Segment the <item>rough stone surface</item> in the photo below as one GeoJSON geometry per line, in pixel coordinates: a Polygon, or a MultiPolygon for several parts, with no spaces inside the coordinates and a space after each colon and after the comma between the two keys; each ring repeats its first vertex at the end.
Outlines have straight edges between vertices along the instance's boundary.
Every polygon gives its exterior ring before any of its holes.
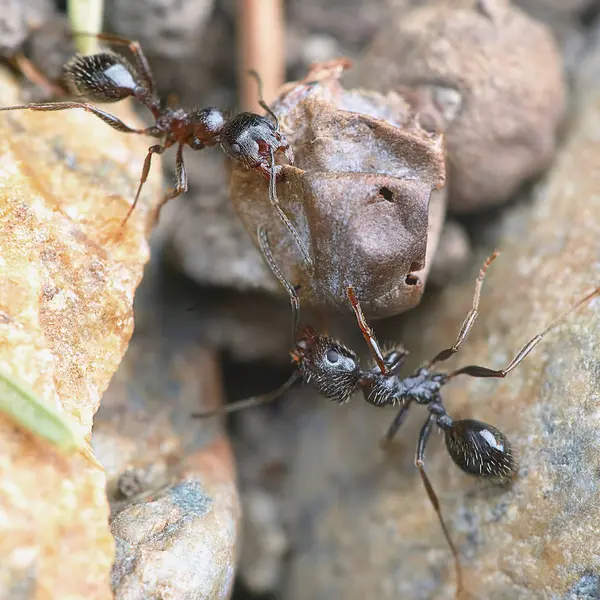
{"type": "Polygon", "coordinates": [[[378,33],[357,69],[355,80],[366,87],[382,90],[398,89],[409,96],[431,128],[446,132],[449,208],[455,211],[466,212],[501,203],[508,199],[523,182],[537,175],[548,165],[554,154],[556,132],[563,113],[565,95],[561,61],[553,38],[545,26],[533,20],[506,0],[456,0],[452,2],[435,2],[406,12],[402,10],[378,33]]]}
{"type": "MultiPolygon", "coordinates": [[[[550,334],[516,370],[503,380],[458,378],[444,390],[445,405],[454,418],[475,418],[494,424],[509,437],[521,466],[511,488],[486,486],[453,467],[440,441],[433,440],[426,453],[426,466],[451,532],[459,548],[471,597],[499,600],[530,600],[544,598],[593,598],[597,596],[599,473],[598,391],[600,383],[600,301],[595,299],[550,334]]],[[[293,457],[283,495],[290,502],[286,512],[298,515],[291,533],[293,549],[289,580],[282,597],[286,600],[320,598],[384,598],[451,599],[455,594],[451,556],[413,464],[416,436],[425,414],[417,409],[406,424],[389,455],[384,455],[376,444],[395,413],[366,406],[357,397],[350,406],[340,407],[321,401],[321,411],[307,409],[295,423],[296,438],[288,437],[289,455],[293,457]]],[[[506,366],[521,345],[600,281],[600,188],[595,166],[600,147],[600,91],[599,87],[600,53],[599,45],[579,77],[578,115],[548,181],[537,188],[533,204],[510,209],[497,227],[502,231],[496,246],[503,252],[489,272],[482,299],[480,318],[465,345],[447,367],[470,364],[506,366]]],[[[379,332],[380,340],[399,339],[413,352],[413,367],[453,341],[471,302],[474,280],[470,278],[428,298],[398,330],[391,323],[379,332]]],[[[473,278],[479,265],[472,264],[473,278]]]]}
{"type": "Polygon", "coordinates": [[[31,31],[44,25],[51,19],[56,9],[52,0],[30,0],[26,2],[19,0],[0,0],[0,55],[7,57],[11,56],[23,43],[31,31]]]}
{"type": "MultiPolygon", "coordinates": [[[[296,242],[270,203],[267,180],[239,165],[233,166],[230,188],[232,201],[238,214],[257,245],[257,227],[265,227],[273,254],[286,279],[300,286],[299,294],[305,306],[348,312],[347,287],[353,286],[366,314],[381,317],[400,313],[418,305],[440,232],[445,212],[445,196],[433,192],[444,184],[443,146],[441,136],[424,132],[403,99],[394,93],[385,95],[362,90],[346,90],[337,81],[348,62],[339,60],[315,64],[303,80],[284,85],[273,107],[295,156],[294,167],[283,163],[277,193],[280,204],[296,228],[303,243],[314,262],[314,275],[309,273],[296,242]]],[[[270,284],[280,286],[272,275],[270,284]]]]}
{"type": "MultiPolygon", "coordinates": [[[[44,401],[63,410],[66,415],[89,432],[102,395],[126,350],[133,328],[132,299],[149,254],[145,238],[149,210],[142,204],[119,240],[115,239],[138,180],[146,147],[143,139],[119,134],[94,117],[77,111],[36,115],[25,111],[0,114],[0,310],[4,316],[0,325],[0,367],[29,385],[44,401]]],[[[109,575],[115,547],[107,524],[108,506],[104,492],[105,474],[81,456],[66,457],[19,429],[0,414],[0,598],[110,599],[109,575]]],[[[14,81],[2,70],[0,74],[0,105],[18,104],[19,96],[14,81]]],[[[146,188],[145,200],[159,198],[160,178],[158,170],[146,188]]],[[[125,106],[118,113],[129,122],[137,123],[125,106]]]]}
{"type": "Polygon", "coordinates": [[[141,600],[151,597],[186,600],[227,598],[232,588],[236,551],[239,511],[234,469],[229,445],[221,435],[219,419],[195,420],[188,417],[193,412],[217,408],[222,401],[221,374],[216,354],[198,341],[201,326],[195,314],[174,303],[161,291],[168,286],[159,253],[155,253],[136,296],[136,329],[126,356],[105,395],[94,425],[93,447],[106,469],[108,494],[112,510],[111,528],[117,544],[117,554],[112,573],[112,583],[116,600],[141,600]]]}

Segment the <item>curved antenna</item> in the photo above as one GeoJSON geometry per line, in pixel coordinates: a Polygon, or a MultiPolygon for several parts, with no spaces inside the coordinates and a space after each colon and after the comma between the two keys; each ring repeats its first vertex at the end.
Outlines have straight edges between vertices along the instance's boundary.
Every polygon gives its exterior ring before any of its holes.
{"type": "Polygon", "coordinates": [[[249,69],[248,74],[256,80],[258,86],[259,104],[273,119],[275,122],[275,128],[278,133],[280,129],[279,119],[270,107],[265,103],[263,96],[263,87],[262,80],[260,76],[257,71],[253,69],[249,69]]]}
{"type": "Polygon", "coordinates": [[[260,248],[264,258],[272,272],[277,278],[288,294],[292,311],[292,328],[293,342],[297,337],[299,319],[300,303],[299,297],[296,290],[286,279],[274,258],[269,244],[266,230],[263,226],[259,226],[257,232],[260,248]]]}
{"type": "Polygon", "coordinates": [[[200,413],[192,413],[192,418],[197,418],[202,419],[224,414],[228,414],[263,404],[269,403],[275,400],[284,394],[301,376],[299,372],[295,371],[287,381],[278,388],[270,393],[259,396],[249,398],[225,405],[213,410],[200,413]]]}

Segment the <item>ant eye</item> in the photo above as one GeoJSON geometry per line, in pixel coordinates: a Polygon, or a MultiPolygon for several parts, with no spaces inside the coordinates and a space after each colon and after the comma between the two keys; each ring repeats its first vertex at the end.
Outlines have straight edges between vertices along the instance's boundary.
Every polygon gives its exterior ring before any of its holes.
{"type": "Polygon", "coordinates": [[[339,360],[340,356],[338,352],[334,350],[329,350],[326,354],[326,358],[328,362],[332,364],[336,364],[339,360]]]}
{"type": "Polygon", "coordinates": [[[446,447],[454,463],[465,472],[483,477],[488,477],[503,480],[511,478],[517,470],[517,465],[507,438],[497,429],[490,425],[476,420],[465,419],[454,422],[445,432],[446,447]]]}
{"type": "Polygon", "coordinates": [[[233,153],[238,154],[241,152],[241,148],[239,144],[235,143],[234,143],[230,145],[229,148],[233,153]]]}

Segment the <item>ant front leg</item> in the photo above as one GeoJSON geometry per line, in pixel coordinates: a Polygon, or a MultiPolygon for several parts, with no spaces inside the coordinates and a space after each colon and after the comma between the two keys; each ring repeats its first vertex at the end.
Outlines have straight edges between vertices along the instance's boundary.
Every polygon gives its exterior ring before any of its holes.
{"type": "Polygon", "coordinates": [[[456,595],[458,597],[463,588],[462,579],[462,570],[458,551],[451,537],[448,529],[441,512],[439,501],[431,483],[425,471],[424,464],[424,451],[434,425],[438,417],[434,414],[430,414],[420,432],[415,459],[415,464],[418,469],[428,496],[431,503],[436,513],[446,540],[451,550],[454,560],[457,584],[456,595]]]}
{"type": "Polygon", "coordinates": [[[56,111],[80,108],[96,116],[116,130],[120,132],[142,134],[148,134],[148,129],[133,129],[127,125],[117,117],[98,108],[93,105],[87,103],[73,102],[54,102],[52,103],[35,103],[5,107],[0,107],[0,111],[24,110],[26,109],[34,111],[56,111]]]}
{"type": "Polygon", "coordinates": [[[397,434],[401,426],[405,421],[408,414],[409,409],[411,401],[407,400],[403,405],[390,426],[384,438],[381,440],[380,445],[383,450],[387,450],[390,446],[393,439],[397,434]]]}

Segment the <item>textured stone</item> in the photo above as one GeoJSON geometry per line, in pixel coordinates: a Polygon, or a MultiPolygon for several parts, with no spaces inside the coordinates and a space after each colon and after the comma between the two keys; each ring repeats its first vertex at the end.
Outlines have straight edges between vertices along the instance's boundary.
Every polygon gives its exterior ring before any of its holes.
{"type": "Polygon", "coordinates": [[[523,182],[537,175],[548,165],[554,154],[556,132],[563,113],[565,93],[560,56],[548,29],[505,0],[454,0],[450,2],[434,2],[407,12],[402,10],[380,30],[357,68],[355,80],[366,87],[386,91],[396,88],[409,97],[421,113],[422,120],[435,130],[445,131],[448,172],[448,205],[451,210],[464,212],[501,203],[508,199],[523,182]]]}
{"type": "MultiPolygon", "coordinates": [[[[124,354],[133,329],[132,299],[149,254],[145,236],[150,211],[142,204],[118,240],[119,226],[133,196],[147,147],[144,139],[118,133],[94,117],[78,111],[38,114],[25,111],[0,114],[0,310],[4,316],[0,325],[0,368],[27,383],[44,402],[57,407],[89,433],[101,397],[124,354]]],[[[107,523],[108,507],[104,491],[105,474],[80,455],[65,457],[0,416],[0,598],[62,599],[110,599],[109,579],[114,547],[107,523]]],[[[19,102],[16,84],[4,71],[0,71],[0,106],[19,102]]],[[[159,199],[159,172],[149,180],[144,199],[159,199]]],[[[125,106],[118,113],[129,122],[137,123],[125,106]]]]}
{"type": "Polygon", "coordinates": [[[199,325],[196,313],[184,310],[161,292],[168,286],[158,253],[148,267],[136,298],[136,329],[125,358],[104,397],[101,409],[95,419],[93,445],[107,472],[107,488],[112,510],[111,528],[117,543],[117,554],[112,573],[112,582],[116,600],[138,600],[158,596],[175,600],[218,599],[229,597],[233,582],[239,513],[235,474],[229,445],[221,435],[219,419],[197,420],[189,418],[190,413],[217,408],[222,401],[221,373],[215,352],[198,344],[199,325]]]}
{"type": "MultiPolygon", "coordinates": [[[[510,440],[521,465],[515,482],[508,488],[485,485],[454,468],[441,442],[433,439],[426,451],[426,467],[462,558],[469,596],[494,600],[575,599],[596,597],[600,542],[597,534],[600,497],[600,430],[598,426],[598,391],[600,383],[600,301],[596,298],[553,332],[504,381],[459,377],[444,390],[445,405],[453,418],[476,418],[496,425],[510,440]]],[[[455,591],[451,555],[413,463],[417,434],[425,415],[416,407],[388,456],[376,444],[396,412],[367,407],[357,397],[349,407],[340,407],[322,401],[320,411],[307,409],[295,422],[296,439],[288,438],[291,473],[282,494],[287,500],[286,513],[296,515],[290,578],[282,596],[285,600],[320,598],[379,598],[452,599],[455,591]]],[[[600,46],[580,74],[576,119],[546,183],[538,187],[532,205],[512,207],[501,221],[497,246],[502,253],[490,270],[483,292],[480,316],[467,342],[447,367],[471,364],[504,367],[524,342],[600,281],[600,183],[595,171],[600,141],[600,46]]],[[[389,324],[379,332],[381,340],[400,339],[413,353],[409,370],[452,342],[471,303],[476,264],[472,264],[471,277],[432,296],[411,313],[400,330],[389,324]]]]}
{"type": "Polygon", "coordinates": [[[29,0],[25,1],[19,0],[0,0],[0,55],[10,57],[23,43],[31,31],[45,25],[51,18],[56,10],[52,0],[29,0]]]}

